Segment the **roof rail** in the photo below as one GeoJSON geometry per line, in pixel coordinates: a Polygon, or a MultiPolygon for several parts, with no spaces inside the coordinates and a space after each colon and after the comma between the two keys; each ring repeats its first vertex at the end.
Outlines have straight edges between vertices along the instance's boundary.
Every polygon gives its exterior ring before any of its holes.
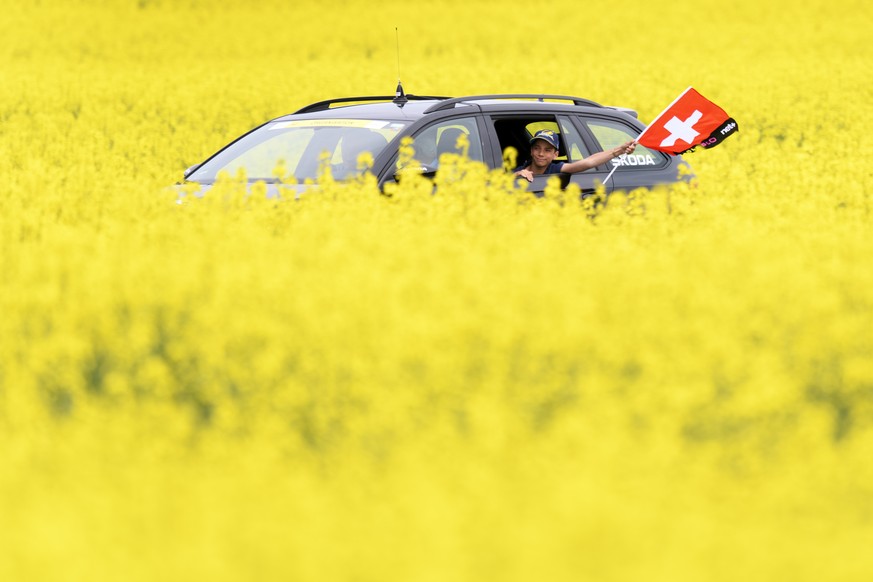
{"type": "MultiPolygon", "coordinates": [[[[295,114],[310,113],[330,109],[331,105],[342,103],[367,102],[372,101],[386,101],[390,102],[394,100],[397,95],[389,96],[370,96],[350,97],[331,99],[318,102],[308,105],[295,112],[295,114]]],[[[407,100],[438,100],[447,99],[447,97],[431,96],[423,96],[408,94],[406,96],[407,100]]]]}
{"type": "Polygon", "coordinates": [[[458,103],[470,101],[512,99],[537,99],[541,101],[545,99],[561,100],[572,101],[574,105],[579,106],[604,107],[601,104],[584,98],[563,95],[541,94],[495,94],[491,95],[480,95],[452,98],[447,98],[425,110],[425,114],[452,108],[458,103]]]}

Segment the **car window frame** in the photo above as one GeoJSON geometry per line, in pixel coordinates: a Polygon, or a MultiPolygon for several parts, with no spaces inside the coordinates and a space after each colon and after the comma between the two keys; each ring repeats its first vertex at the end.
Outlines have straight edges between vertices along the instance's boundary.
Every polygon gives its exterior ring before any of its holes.
{"type": "MultiPolygon", "coordinates": [[[[494,155],[492,163],[494,168],[503,168],[503,149],[496,128],[496,122],[500,120],[510,119],[529,120],[528,124],[535,121],[542,120],[536,118],[552,118],[548,120],[558,123],[559,114],[552,111],[506,111],[488,112],[484,114],[485,122],[490,140],[493,144],[494,155]]],[[[530,152],[519,151],[516,163],[518,163],[527,156],[530,152]]]]}

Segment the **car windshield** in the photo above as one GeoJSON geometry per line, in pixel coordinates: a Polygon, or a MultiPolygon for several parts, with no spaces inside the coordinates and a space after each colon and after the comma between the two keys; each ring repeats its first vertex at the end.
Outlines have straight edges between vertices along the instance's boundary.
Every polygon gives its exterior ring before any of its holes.
{"type": "Polygon", "coordinates": [[[189,180],[208,183],[214,181],[221,171],[234,175],[243,167],[249,180],[275,181],[280,174],[284,179],[294,178],[297,182],[317,179],[324,165],[329,165],[332,176],[337,179],[347,179],[359,175],[367,169],[366,164],[359,164],[359,156],[367,151],[375,158],[408,123],[404,121],[359,119],[312,119],[277,121],[271,122],[251,132],[225,148],[190,175],[189,180]]]}

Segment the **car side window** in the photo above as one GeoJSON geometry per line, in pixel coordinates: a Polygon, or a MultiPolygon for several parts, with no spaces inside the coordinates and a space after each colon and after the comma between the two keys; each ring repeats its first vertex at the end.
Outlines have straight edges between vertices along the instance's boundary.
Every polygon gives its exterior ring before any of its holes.
{"type": "Polygon", "coordinates": [[[483,161],[483,153],[480,135],[476,119],[472,117],[456,118],[439,122],[426,128],[414,138],[413,145],[416,160],[432,169],[438,168],[440,156],[444,154],[462,154],[463,150],[458,138],[465,137],[466,141],[467,156],[472,160],[483,161]]]}
{"type": "MultiPolygon", "coordinates": [[[[635,129],[616,121],[601,119],[582,119],[583,123],[587,124],[598,143],[604,151],[616,147],[636,138],[639,134],[639,130],[635,129]]],[[[666,165],[669,161],[666,155],[638,144],[633,154],[611,160],[611,166],[626,166],[649,167],[666,165]]]]}
{"type": "Polygon", "coordinates": [[[530,139],[540,130],[550,130],[557,135],[559,143],[558,154],[554,161],[562,162],[573,161],[585,158],[588,154],[588,148],[568,117],[539,114],[535,116],[508,115],[504,116],[495,116],[493,120],[495,133],[505,160],[508,156],[508,148],[514,149],[517,157],[514,167],[523,166],[530,158],[530,139]]]}

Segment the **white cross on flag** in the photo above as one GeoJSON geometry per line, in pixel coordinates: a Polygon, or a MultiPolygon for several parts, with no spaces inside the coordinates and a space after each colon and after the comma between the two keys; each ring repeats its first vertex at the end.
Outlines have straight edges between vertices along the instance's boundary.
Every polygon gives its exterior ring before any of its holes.
{"type": "Polygon", "coordinates": [[[721,108],[705,98],[690,86],[648,126],[635,141],[646,148],[674,154],[681,154],[699,145],[705,148],[713,147],[738,129],[737,123],[721,108]]]}

